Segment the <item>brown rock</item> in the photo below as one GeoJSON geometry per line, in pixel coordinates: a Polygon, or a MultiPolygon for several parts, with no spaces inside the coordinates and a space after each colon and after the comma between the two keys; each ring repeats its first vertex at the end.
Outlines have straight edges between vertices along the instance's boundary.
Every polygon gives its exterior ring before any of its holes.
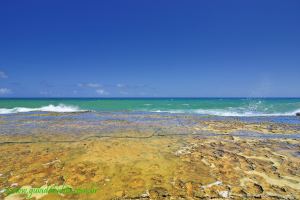
{"type": "Polygon", "coordinates": [[[248,182],[250,183],[247,183],[246,193],[249,195],[258,195],[262,193],[263,193],[264,190],[263,190],[262,186],[256,183],[248,182]]]}
{"type": "Polygon", "coordinates": [[[122,191],[117,191],[115,194],[116,197],[124,197],[125,195],[125,191],[121,190],[122,191]]]}
{"type": "Polygon", "coordinates": [[[193,196],[193,186],[191,182],[189,182],[185,184],[188,197],[189,196],[193,196]]]}
{"type": "Polygon", "coordinates": [[[165,198],[169,196],[168,192],[165,188],[159,187],[154,187],[156,188],[151,188],[153,189],[149,190],[150,198],[153,199],[161,199],[165,198]]]}
{"type": "Polygon", "coordinates": [[[132,180],[129,184],[130,187],[133,188],[140,188],[144,186],[145,185],[145,181],[143,179],[139,178],[136,178],[132,180]]]}

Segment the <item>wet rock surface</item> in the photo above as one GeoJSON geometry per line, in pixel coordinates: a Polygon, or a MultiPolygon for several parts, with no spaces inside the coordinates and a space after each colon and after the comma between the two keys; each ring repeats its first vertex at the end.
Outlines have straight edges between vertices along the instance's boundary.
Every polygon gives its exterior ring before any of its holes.
{"type": "MultiPolygon", "coordinates": [[[[97,192],[93,194],[52,194],[36,196],[34,198],[43,200],[52,199],[300,199],[300,139],[280,137],[263,138],[257,137],[242,137],[230,134],[238,130],[256,131],[262,134],[273,134],[288,133],[297,135],[298,125],[263,123],[249,123],[233,120],[225,121],[211,120],[201,120],[188,117],[179,118],[165,117],[161,123],[154,116],[151,123],[137,120],[133,122],[111,119],[104,122],[95,120],[91,122],[83,120],[78,124],[71,118],[65,119],[47,129],[50,121],[44,120],[47,125],[43,128],[39,127],[32,127],[22,134],[13,134],[14,128],[3,125],[9,134],[0,134],[0,150],[4,156],[0,156],[0,199],[25,199],[25,196],[14,196],[5,194],[5,189],[16,187],[39,187],[47,185],[66,185],[76,188],[96,188],[97,192]],[[179,121],[181,126],[169,122],[171,121],[179,121]],[[67,127],[71,127],[76,132],[72,133],[67,127]],[[217,134],[206,134],[205,130],[217,134]]],[[[32,123],[31,119],[23,120],[21,126],[32,123]]]]}

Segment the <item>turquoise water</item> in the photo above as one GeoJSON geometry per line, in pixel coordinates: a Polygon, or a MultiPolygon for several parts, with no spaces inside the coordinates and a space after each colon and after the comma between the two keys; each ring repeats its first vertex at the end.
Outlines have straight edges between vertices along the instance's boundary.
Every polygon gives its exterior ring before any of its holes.
{"type": "Polygon", "coordinates": [[[42,112],[69,112],[92,111],[131,111],[152,112],[183,113],[187,113],[203,115],[232,116],[292,116],[299,112],[300,112],[300,98],[219,98],[133,98],[115,99],[117,98],[107,99],[79,98],[78,99],[66,98],[56,98],[54,99],[0,99],[0,114],[7,114],[25,112],[41,111],[42,112]]]}

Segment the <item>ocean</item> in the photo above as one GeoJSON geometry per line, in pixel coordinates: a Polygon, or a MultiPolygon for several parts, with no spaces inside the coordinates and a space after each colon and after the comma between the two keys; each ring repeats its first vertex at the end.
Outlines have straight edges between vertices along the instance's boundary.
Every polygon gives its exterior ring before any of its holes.
{"type": "Polygon", "coordinates": [[[0,115],[17,113],[32,112],[83,112],[90,111],[99,112],[103,111],[108,112],[135,112],[158,113],[167,113],[190,114],[200,115],[225,116],[256,117],[254,116],[295,116],[297,112],[300,112],[300,98],[4,98],[0,100],[0,115]]]}

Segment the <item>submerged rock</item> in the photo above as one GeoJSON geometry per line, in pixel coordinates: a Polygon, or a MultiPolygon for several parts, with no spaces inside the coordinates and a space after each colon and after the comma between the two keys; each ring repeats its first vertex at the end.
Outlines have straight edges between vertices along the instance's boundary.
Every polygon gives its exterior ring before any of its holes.
{"type": "Polygon", "coordinates": [[[300,116],[300,112],[299,112],[295,114],[297,115],[295,116],[300,116]]]}

